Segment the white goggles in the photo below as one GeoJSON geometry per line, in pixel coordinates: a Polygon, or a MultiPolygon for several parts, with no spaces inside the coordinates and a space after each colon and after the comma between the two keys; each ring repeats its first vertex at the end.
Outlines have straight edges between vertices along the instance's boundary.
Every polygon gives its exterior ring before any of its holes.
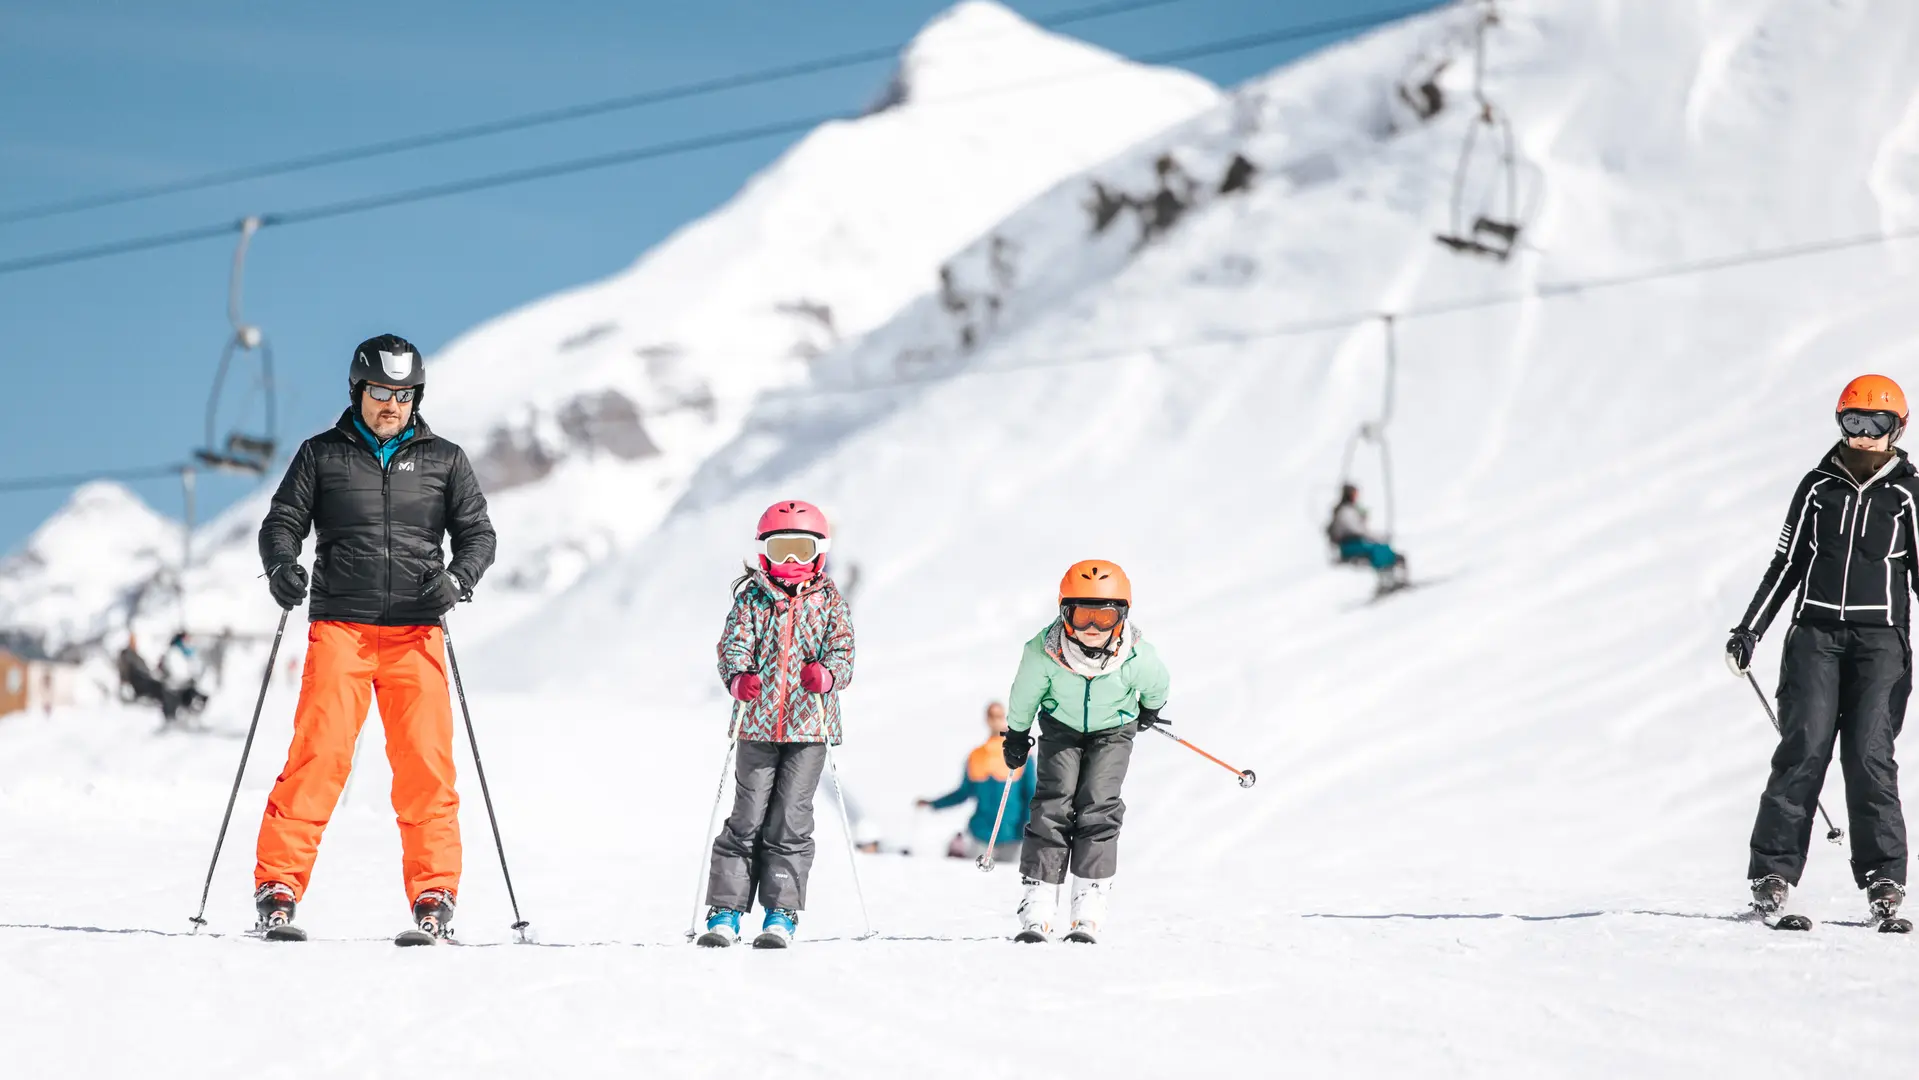
{"type": "Polygon", "coordinates": [[[828,552],[831,546],[830,538],[820,538],[809,533],[795,532],[779,532],[770,534],[759,540],[756,546],[757,554],[764,556],[770,564],[776,565],[786,562],[807,563],[828,552]]]}

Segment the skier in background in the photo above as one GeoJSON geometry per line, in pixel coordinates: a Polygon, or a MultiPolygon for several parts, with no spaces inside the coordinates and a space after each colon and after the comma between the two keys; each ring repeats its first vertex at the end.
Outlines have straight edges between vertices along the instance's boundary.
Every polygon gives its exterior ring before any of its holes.
{"type": "Polygon", "coordinates": [[[307,649],[288,757],[267,801],[259,833],[255,879],[259,932],[276,937],[290,935],[295,905],[305,894],[323,832],[350,773],[358,733],[377,694],[393,776],[391,796],[400,832],[403,880],[417,927],[435,942],[448,934],[463,868],[452,743],[453,724],[440,619],[471,592],[494,559],[496,540],[484,497],[463,449],[435,435],[417,411],[426,383],[418,350],[402,338],[383,334],[356,347],[349,371],[349,406],[330,429],[305,441],[295,454],[259,531],[259,548],[270,592],[289,611],[308,599],[308,576],[297,560],[309,531],[316,535],[307,649]],[[442,543],[451,538],[451,563],[443,563],[442,543]]]}
{"type": "MultiPolygon", "coordinates": [[[[208,697],[198,686],[203,676],[203,666],[197,653],[183,630],[174,634],[159,663],[159,675],[171,697],[175,709],[197,714],[204,708],[208,697]]],[[[175,719],[174,713],[167,716],[169,722],[175,719]]]]}
{"type": "Polygon", "coordinates": [[[1801,481],[1792,498],[1771,564],[1726,646],[1727,663],[1741,676],[1748,672],[1759,639],[1789,597],[1798,593],[1784,647],[1777,698],[1781,734],[1750,841],[1749,877],[1754,910],[1767,917],[1781,912],[1806,863],[1816,805],[1836,742],[1845,779],[1853,875],[1875,920],[1894,920],[1905,891],[1908,847],[1893,752],[1911,688],[1908,595],[1919,531],[1919,478],[1896,442],[1905,428],[1909,409],[1900,386],[1885,376],[1863,375],[1847,385],[1835,408],[1841,439],[1801,481]]]}
{"type": "Polygon", "coordinates": [[[708,887],[709,914],[699,945],[725,948],[738,940],[741,920],[757,895],[765,914],[755,948],[784,948],[795,934],[814,857],[814,797],[826,764],[827,746],[843,740],[838,694],[853,677],[854,636],[848,608],[825,568],[832,535],[828,520],[817,507],[801,501],[780,501],[763,512],[756,531],[757,564],[734,583],[735,597],[717,647],[720,679],[737,703],[733,711],[737,744],[734,808],[714,843],[708,887]]]}
{"type": "Polygon", "coordinates": [[[1049,940],[1054,931],[1058,892],[1069,870],[1076,879],[1067,941],[1096,942],[1117,868],[1117,842],[1126,809],[1120,794],[1137,731],[1160,723],[1171,679],[1165,666],[1130,618],[1131,586],[1123,570],[1109,561],[1089,560],[1074,564],[1062,578],[1058,592],[1059,616],[1025,645],[1009,698],[1009,729],[1004,742],[1004,762],[1010,770],[1024,766],[1033,747],[1032,728],[1040,728],[1036,786],[1020,864],[1024,894],[1018,909],[1021,929],[1015,940],[1037,943],[1049,940]]]}
{"type": "Polygon", "coordinates": [[[1006,707],[995,701],[986,710],[987,739],[968,754],[959,785],[953,791],[935,799],[918,799],[916,807],[944,810],[971,802],[975,805],[963,835],[965,843],[949,853],[959,857],[975,858],[991,849],[994,861],[1016,862],[1020,854],[1022,833],[1028,820],[1035,783],[1034,769],[1010,769],[1004,761],[1004,741],[1007,728],[1006,707]],[[994,831],[1004,795],[1005,814],[994,831]]]}
{"type": "Polygon", "coordinates": [[[1405,557],[1397,552],[1385,541],[1371,535],[1368,529],[1368,513],[1359,501],[1359,492],[1356,486],[1347,483],[1342,487],[1339,501],[1333,509],[1326,531],[1327,538],[1337,549],[1341,563],[1364,563],[1371,566],[1377,575],[1379,592],[1385,593],[1408,585],[1408,569],[1405,557]]]}

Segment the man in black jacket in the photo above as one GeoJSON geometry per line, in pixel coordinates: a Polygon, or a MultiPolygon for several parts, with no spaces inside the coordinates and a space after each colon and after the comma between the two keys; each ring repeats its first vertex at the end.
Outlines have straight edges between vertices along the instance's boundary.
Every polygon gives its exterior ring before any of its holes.
{"type": "Polygon", "coordinates": [[[358,735],[372,697],[377,694],[393,773],[392,801],[400,828],[405,882],[417,924],[437,937],[445,935],[457,894],[462,863],[452,745],[453,724],[439,620],[458,601],[467,599],[495,555],[495,536],[484,499],[464,451],[434,434],[417,412],[426,382],[417,350],[402,338],[384,334],[357,347],[349,374],[351,406],[331,429],[306,441],[294,457],[259,532],[259,547],[273,597],[289,611],[308,598],[308,577],[297,560],[309,530],[316,535],[311,586],[309,643],[287,763],[268,798],[258,842],[255,898],[262,932],[288,922],[306,889],[321,836],[348,776],[358,735]],[[442,563],[442,540],[452,540],[452,562],[442,563]]]}
{"type": "Polygon", "coordinates": [[[1745,615],[1726,644],[1728,664],[1743,677],[1761,635],[1788,599],[1793,598],[1792,624],[1784,645],[1778,696],[1781,736],[1752,834],[1749,868],[1754,908],[1767,916],[1781,910],[1807,859],[1817,800],[1837,741],[1846,788],[1854,877],[1876,919],[1892,920],[1905,893],[1908,848],[1893,751],[1912,684],[1908,629],[1910,581],[1919,564],[1914,543],[1919,527],[1919,476],[1895,444],[1909,416],[1903,392],[1891,378],[1867,374],[1848,384],[1836,407],[1843,438],[1798,485],[1771,564],[1745,615]]]}

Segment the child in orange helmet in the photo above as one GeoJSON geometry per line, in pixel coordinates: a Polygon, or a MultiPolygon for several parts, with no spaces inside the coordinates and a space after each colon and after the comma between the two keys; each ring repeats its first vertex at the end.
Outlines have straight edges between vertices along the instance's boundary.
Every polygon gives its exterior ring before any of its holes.
{"type": "Polygon", "coordinates": [[[1126,808],[1119,793],[1129,765],[1133,738],[1139,730],[1159,723],[1171,681],[1166,667],[1129,617],[1132,594],[1129,579],[1117,565],[1100,559],[1075,563],[1060,581],[1058,617],[1026,644],[1009,698],[1008,730],[1002,750],[1009,769],[1023,766],[1034,744],[1032,729],[1037,725],[1040,752],[1035,790],[1020,863],[1024,893],[1019,909],[1019,942],[1045,942],[1053,935],[1058,892],[1069,870],[1076,879],[1067,941],[1097,941],[1117,865],[1117,841],[1126,808]]]}

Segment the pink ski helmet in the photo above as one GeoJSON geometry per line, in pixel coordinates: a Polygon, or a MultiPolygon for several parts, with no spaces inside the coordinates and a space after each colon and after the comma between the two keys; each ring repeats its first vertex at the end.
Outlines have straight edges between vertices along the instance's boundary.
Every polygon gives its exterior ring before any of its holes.
{"type": "Polygon", "coordinates": [[[820,553],[811,561],[803,563],[785,561],[775,564],[763,551],[758,557],[761,570],[775,580],[789,583],[808,579],[824,570],[826,557],[825,548],[831,537],[830,525],[824,513],[810,503],[794,500],[784,500],[771,505],[760,517],[755,538],[763,541],[769,536],[781,533],[801,533],[810,535],[822,541],[820,553]]]}
{"type": "Polygon", "coordinates": [[[800,532],[809,533],[821,539],[828,539],[831,535],[830,526],[823,512],[810,503],[793,500],[784,500],[771,505],[760,517],[755,539],[763,539],[770,534],[778,532],[800,532]]]}

